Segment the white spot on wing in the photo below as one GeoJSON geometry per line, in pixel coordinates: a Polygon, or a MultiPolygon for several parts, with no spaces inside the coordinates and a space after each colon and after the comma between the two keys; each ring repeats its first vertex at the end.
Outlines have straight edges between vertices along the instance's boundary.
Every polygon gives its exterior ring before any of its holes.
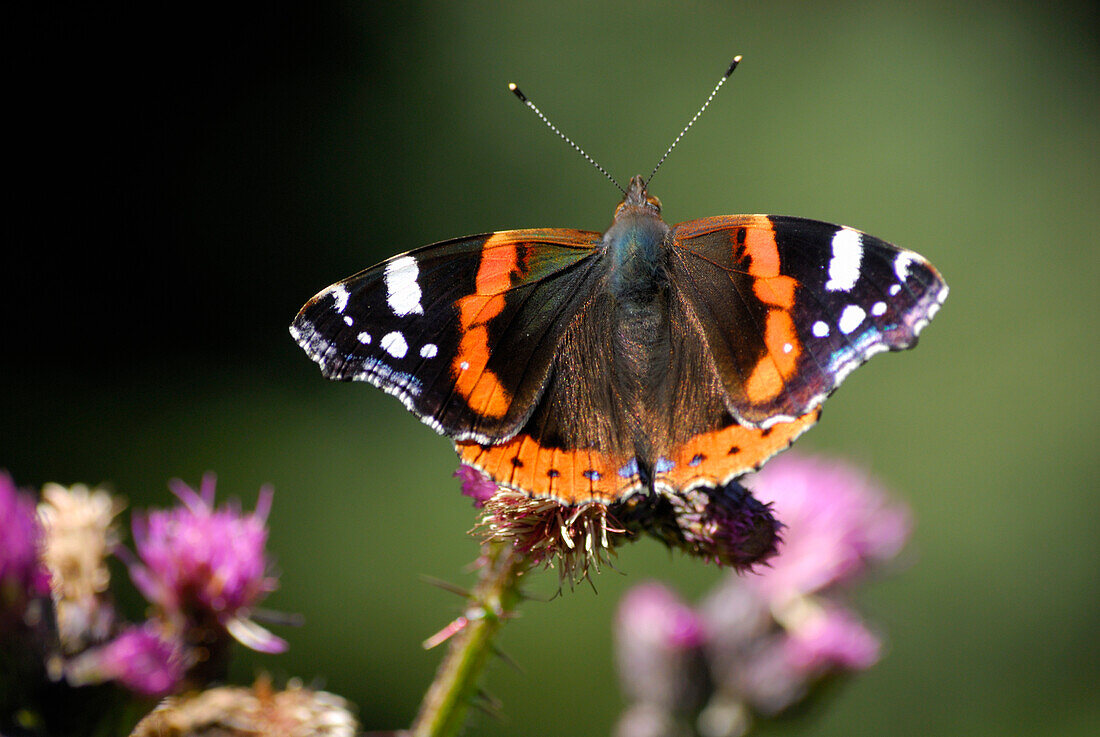
{"type": "Polygon", "coordinates": [[[793,349],[793,345],[790,343],[785,343],[783,346],[783,352],[786,353],[790,353],[793,349]]]}
{"type": "Polygon", "coordinates": [[[832,240],[832,255],[829,266],[829,278],[825,285],[827,291],[851,291],[859,277],[863,251],[861,234],[847,227],[842,227],[837,231],[832,240]]]}
{"type": "Polygon", "coordinates": [[[466,361],[462,361],[460,364],[460,369],[463,370],[468,370],[469,368],[469,363],[466,361]]]}
{"type": "Polygon", "coordinates": [[[335,311],[342,314],[346,308],[349,298],[349,294],[346,288],[341,285],[335,285],[329,289],[335,303],[335,311]]]}
{"type": "Polygon", "coordinates": [[[866,315],[865,311],[857,305],[848,305],[842,312],[838,325],[841,332],[847,335],[854,331],[863,321],[866,315]]]}
{"type": "Polygon", "coordinates": [[[415,258],[408,256],[402,256],[387,263],[384,277],[387,290],[387,302],[396,316],[402,317],[411,314],[423,314],[423,309],[420,303],[422,293],[418,283],[419,270],[415,258]]]}
{"type": "Polygon", "coordinates": [[[344,323],[349,327],[353,325],[353,319],[349,316],[345,315],[343,318],[344,323]]]}
{"type": "Polygon", "coordinates": [[[877,316],[884,315],[887,309],[885,302],[880,301],[875,303],[872,307],[871,311],[872,315],[877,316]]]}
{"type": "Polygon", "coordinates": [[[371,343],[372,339],[371,335],[367,332],[360,332],[357,337],[358,341],[364,345],[368,345],[371,343]]]}
{"type": "Polygon", "coordinates": [[[812,325],[812,334],[817,337],[827,337],[830,332],[830,328],[828,324],[819,320],[812,325]]]}
{"type": "Polygon", "coordinates": [[[904,283],[908,276],[910,265],[917,260],[911,252],[901,251],[896,257],[894,265],[895,272],[899,280],[904,283]]]}
{"type": "Polygon", "coordinates": [[[408,345],[403,335],[399,332],[394,331],[387,334],[380,340],[380,346],[392,356],[399,359],[405,356],[408,349],[408,345]]]}
{"type": "Polygon", "coordinates": [[[420,350],[420,356],[424,358],[432,358],[436,356],[438,352],[438,348],[435,344],[427,343],[420,350]]]}
{"type": "Polygon", "coordinates": [[[898,284],[893,284],[889,289],[889,294],[892,296],[896,296],[900,291],[902,287],[898,284]]]}

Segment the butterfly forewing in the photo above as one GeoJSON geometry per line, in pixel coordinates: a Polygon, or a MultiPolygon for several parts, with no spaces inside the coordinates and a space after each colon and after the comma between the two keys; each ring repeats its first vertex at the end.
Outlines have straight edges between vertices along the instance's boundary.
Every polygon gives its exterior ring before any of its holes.
{"type": "Polygon", "coordinates": [[[876,352],[909,348],[946,297],[948,289],[935,269],[920,256],[849,228],[793,217],[751,215],[707,218],[678,224],[672,231],[671,280],[678,297],[690,304],[726,389],[730,410],[741,423],[761,427],[796,420],[819,406],[850,372],[876,352]]]}
{"type": "Polygon", "coordinates": [[[367,381],[400,398],[407,407],[433,428],[458,440],[501,441],[516,433],[530,415],[546,381],[555,346],[577,310],[592,277],[590,269],[581,268],[600,240],[599,233],[562,229],[505,231],[444,242],[397,256],[324,289],[304,306],[292,325],[293,336],[330,379],[367,381]]]}

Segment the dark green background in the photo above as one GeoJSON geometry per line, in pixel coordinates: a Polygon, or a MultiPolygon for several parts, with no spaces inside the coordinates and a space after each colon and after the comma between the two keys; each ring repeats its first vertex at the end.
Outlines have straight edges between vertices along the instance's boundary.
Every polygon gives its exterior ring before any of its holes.
{"type": "MultiPolygon", "coordinates": [[[[799,448],[840,454],[866,464],[913,507],[917,525],[906,570],[869,588],[860,601],[891,641],[886,660],[785,735],[1092,735],[1100,727],[1098,622],[1097,369],[1100,60],[1095,3],[835,2],[632,2],[324,4],[228,9],[191,4],[126,11],[102,5],[9,13],[8,162],[12,187],[3,265],[4,335],[0,375],[0,462],[21,484],[109,482],[136,506],[169,503],[165,480],[218,471],[221,491],[253,501],[262,482],[276,486],[271,542],[283,583],[269,607],[305,615],[286,656],[241,658],[237,677],[263,669],[320,683],[357,703],[366,728],[406,726],[440,656],[418,644],[457,613],[458,600],[418,580],[421,573],[461,582],[477,548],[467,535],[475,515],[451,478],[456,459],[446,443],[373,388],[327,383],[286,334],[292,314],[318,289],[388,255],[451,236],[519,226],[607,227],[618,194],[506,92],[511,80],[622,181],[650,168],[737,52],[745,63],[652,183],[670,222],[729,212],[794,214],[848,224],[926,254],[946,276],[952,295],[914,353],[877,359],[851,377],[799,448]]],[[[697,597],[721,572],[644,542],[621,551],[615,571],[552,602],[529,602],[502,641],[525,672],[494,666],[486,686],[506,704],[505,722],[475,716],[470,734],[606,735],[620,706],[608,639],[612,610],[622,590],[653,575],[697,597]]],[[[549,594],[557,577],[549,572],[531,585],[549,594]]]]}

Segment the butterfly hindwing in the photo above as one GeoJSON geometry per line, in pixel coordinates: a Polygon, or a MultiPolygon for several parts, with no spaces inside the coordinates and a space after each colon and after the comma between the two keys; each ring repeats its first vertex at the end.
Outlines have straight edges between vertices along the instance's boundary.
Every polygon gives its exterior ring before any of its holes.
{"type": "Polygon", "coordinates": [[[435,429],[458,440],[501,441],[515,434],[532,412],[545,382],[558,340],[574,316],[594,277],[584,260],[593,254],[601,234],[567,229],[505,231],[451,240],[397,256],[324,289],[304,306],[291,327],[293,336],[330,379],[367,381],[398,397],[410,410],[435,429]]]}
{"type": "Polygon", "coordinates": [[[909,348],[948,294],[942,278],[923,257],[849,228],[793,217],[749,215],[706,218],[678,224],[672,230],[671,280],[680,297],[693,307],[697,322],[726,389],[729,410],[742,425],[765,428],[778,423],[793,422],[817,408],[852,370],[876,352],[909,348]]]}

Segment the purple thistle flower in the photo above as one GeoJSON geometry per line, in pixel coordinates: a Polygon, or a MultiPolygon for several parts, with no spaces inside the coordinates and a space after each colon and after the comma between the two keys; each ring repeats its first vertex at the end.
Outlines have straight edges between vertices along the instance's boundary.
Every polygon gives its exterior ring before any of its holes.
{"type": "Polygon", "coordinates": [[[131,560],[130,575],[142,594],[169,616],[191,621],[213,620],[241,644],[262,652],[276,653],[286,650],[286,642],[254,623],[250,618],[254,605],[277,587],[277,579],[265,575],[269,562],[265,554],[267,536],[266,519],[271,506],[272,490],[266,487],[261,489],[255,512],[243,513],[237,503],[214,509],[215,476],[207,473],[198,492],[178,480],[170,484],[172,491],[183,503],[183,507],[133,516],[133,534],[139,562],[131,560]]]}
{"type": "Polygon", "coordinates": [[[718,564],[740,570],[749,568],[776,555],[781,525],[776,519],[767,505],[761,503],[746,489],[734,481],[722,487],[714,488],[699,487],[672,498],[674,514],[687,551],[718,564]]]}
{"type": "Polygon", "coordinates": [[[699,648],[706,640],[705,626],[699,615],[666,586],[656,582],[648,582],[632,588],[619,603],[615,624],[616,652],[624,690],[630,699],[676,711],[685,711],[699,706],[705,697],[705,665],[699,648]]]}
{"type": "Polygon", "coordinates": [[[771,561],[771,567],[764,574],[747,579],[769,599],[780,604],[787,598],[815,592],[853,579],[865,571],[869,565],[894,558],[907,540],[911,526],[907,509],[889,502],[881,487],[863,471],[843,461],[786,454],[771,462],[757,474],[752,484],[755,496],[771,505],[787,529],[780,555],[771,561]]]}
{"type": "Polygon", "coordinates": [[[807,676],[814,676],[825,672],[837,670],[850,671],[867,669],[878,661],[881,648],[880,640],[853,611],[841,606],[826,604],[810,612],[799,621],[788,628],[788,636],[782,645],[787,662],[807,676]]]}
{"type": "Polygon", "coordinates": [[[50,590],[50,576],[40,559],[42,532],[36,516],[35,502],[31,495],[18,491],[8,472],[0,472],[0,626],[10,617],[20,619],[29,600],[49,595],[50,590]]]}
{"type": "Polygon", "coordinates": [[[179,643],[164,639],[153,624],[148,623],[143,626],[133,626],[126,629],[109,643],[87,651],[68,663],[65,674],[70,683],[77,686],[114,681],[136,694],[149,697],[160,697],[173,692],[183,681],[187,665],[179,643]]]}
{"type": "Polygon", "coordinates": [[[471,498],[476,509],[481,509],[485,504],[499,489],[498,485],[480,471],[472,466],[463,464],[453,473],[454,477],[461,479],[462,494],[471,498]]]}
{"type": "MultiPolygon", "coordinates": [[[[616,735],[628,736],[672,733],[745,734],[754,718],[774,716],[806,696],[828,675],[861,671],[879,661],[882,641],[840,597],[839,586],[855,582],[871,568],[895,557],[907,539],[911,523],[905,506],[893,503],[867,475],[847,463],[787,454],[771,463],[753,479],[753,496],[735,484],[723,490],[700,490],[671,503],[683,542],[705,557],[716,557],[721,563],[745,566],[755,550],[773,554],[778,526],[771,513],[783,521],[784,541],[766,568],[755,575],[728,575],[694,612],[667,591],[658,596],[650,584],[627,594],[615,628],[622,688],[633,701],[620,722],[616,735]],[[684,660],[670,657],[669,637],[645,637],[646,630],[676,617],[694,619],[703,638],[694,651],[702,654],[708,666],[701,671],[684,669],[684,660]],[[706,707],[684,711],[685,700],[670,702],[659,694],[689,693],[703,688],[706,707]],[[711,552],[720,549],[735,551],[724,559],[711,552]],[[692,684],[677,683],[686,674],[692,684]]],[[[675,545],[667,525],[648,530],[675,545]]]]}

